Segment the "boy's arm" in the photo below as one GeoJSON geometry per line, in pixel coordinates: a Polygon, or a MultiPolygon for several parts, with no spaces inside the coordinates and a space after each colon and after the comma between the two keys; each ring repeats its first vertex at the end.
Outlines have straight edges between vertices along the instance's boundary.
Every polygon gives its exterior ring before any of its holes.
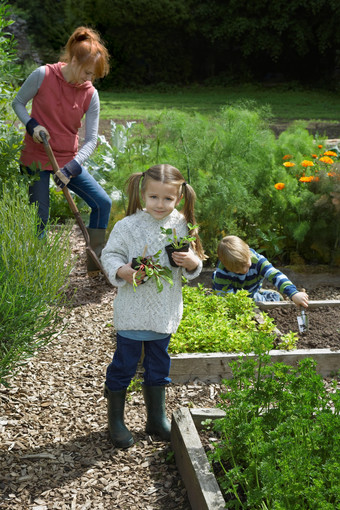
{"type": "Polygon", "coordinates": [[[300,294],[295,285],[291,282],[287,276],[273,266],[264,256],[257,254],[259,258],[258,261],[258,266],[260,274],[267,280],[273,284],[278,290],[282,294],[284,294],[294,301],[293,296],[297,294],[300,294]]]}

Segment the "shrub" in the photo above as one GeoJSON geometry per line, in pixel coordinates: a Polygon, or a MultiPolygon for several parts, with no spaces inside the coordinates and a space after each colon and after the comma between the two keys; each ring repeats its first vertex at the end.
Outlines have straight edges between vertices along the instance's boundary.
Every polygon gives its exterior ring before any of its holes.
{"type": "Polygon", "coordinates": [[[156,163],[169,162],[180,169],[187,181],[191,183],[197,195],[196,216],[200,229],[200,235],[211,265],[215,264],[217,257],[217,246],[220,239],[229,234],[238,235],[246,240],[250,246],[280,264],[293,263],[299,256],[304,262],[336,263],[340,256],[340,233],[338,220],[340,197],[339,171],[335,167],[331,174],[325,170],[328,165],[320,160],[324,149],[317,149],[322,143],[312,137],[300,122],[294,125],[276,139],[269,125],[270,111],[247,103],[224,108],[213,119],[197,114],[192,115],[175,111],[165,111],[160,114],[159,121],[147,128],[142,124],[128,122],[126,126],[118,126],[111,121],[111,136],[109,142],[104,136],[100,137],[100,147],[89,163],[89,169],[115,200],[115,213],[119,219],[126,209],[125,184],[127,178],[131,173],[144,170],[156,163]],[[318,156],[319,180],[306,183],[299,181],[302,162],[314,153],[318,156]],[[283,165],[283,158],[288,154],[293,155],[297,166],[289,168],[283,165]],[[299,177],[295,176],[298,167],[299,177]]]}
{"type": "Polygon", "coordinates": [[[16,48],[14,39],[6,32],[6,28],[13,22],[8,19],[9,9],[5,2],[0,1],[0,63],[1,68],[0,81],[0,183],[17,182],[25,179],[20,173],[18,161],[21,148],[23,126],[18,128],[14,125],[15,115],[12,109],[11,105],[15,92],[15,87],[13,84],[22,76],[19,67],[15,64],[16,54],[16,48]]]}
{"type": "Polygon", "coordinates": [[[331,509],[340,507],[340,490],[339,486],[340,470],[339,458],[340,452],[340,396],[336,389],[337,381],[333,381],[332,391],[327,391],[321,376],[316,373],[316,362],[310,358],[303,359],[297,368],[280,363],[271,364],[269,356],[261,352],[258,360],[248,358],[232,363],[233,379],[222,381],[227,389],[221,396],[225,417],[216,421],[212,427],[221,438],[214,446],[214,451],[208,455],[215,468],[218,480],[225,496],[227,508],[280,509],[331,509]]]}
{"type": "Polygon", "coordinates": [[[339,241],[340,237],[339,222],[339,203],[340,194],[339,149],[336,147],[330,150],[307,133],[298,128],[295,132],[292,128],[278,138],[278,165],[273,175],[277,183],[272,185],[268,202],[268,212],[275,218],[280,226],[280,232],[285,240],[286,247],[291,253],[296,253],[306,261],[327,264],[336,262],[336,258],[339,254],[339,241]]]}
{"type": "Polygon", "coordinates": [[[55,230],[51,227],[51,233],[41,240],[36,234],[39,221],[36,208],[28,204],[25,194],[4,188],[0,205],[0,368],[0,382],[6,384],[9,375],[14,373],[26,359],[32,356],[38,348],[50,341],[60,331],[59,307],[63,301],[67,277],[70,271],[70,252],[68,242],[68,231],[64,228],[55,230]]]}

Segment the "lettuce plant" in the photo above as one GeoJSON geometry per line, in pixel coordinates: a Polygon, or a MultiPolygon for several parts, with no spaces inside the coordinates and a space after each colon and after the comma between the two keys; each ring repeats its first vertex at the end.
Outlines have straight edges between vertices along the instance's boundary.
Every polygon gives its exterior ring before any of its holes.
{"type": "MultiPolygon", "coordinates": [[[[168,350],[173,353],[196,352],[252,352],[258,348],[270,350],[274,347],[276,335],[274,331],[276,326],[273,319],[266,314],[262,313],[263,321],[260,325],[256,317],[255,302],[249,296],[247,291],[241,290],[235,294],[228,294],[221,296],[199,284],[197,287],[183,286],[183,293],[184,308],[182,320],[177,331],[173,336],[168,350]]],[[[291,349],[296,347],[297,335],[292,332],[281,336],[277,348],[281,346],[285,349],[291,349]]]]}

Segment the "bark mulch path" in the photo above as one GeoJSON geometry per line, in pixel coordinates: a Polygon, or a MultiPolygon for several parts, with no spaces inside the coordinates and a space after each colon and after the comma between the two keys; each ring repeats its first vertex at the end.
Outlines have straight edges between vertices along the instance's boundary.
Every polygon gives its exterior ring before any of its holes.
{"type": "MultiPolygon", "coordinates": [[[[112,306],[115,290],[108,286],[102,277],[88,279],[85,269],[84,244],[79,228],[74,227],[72,233],[73,252],[79,259],[71,275],[70,292],[77,289],[71,309],[63,312],[65,329],[56,339],[30,360],[10,382],[11,388],[0,387],[0,509],[44,510],[51,509],[92,510],[109,509],[138,510],[190,509],[187,494],[176,467],[170,444],[159,441],[144,432],[146,417],[143,398],[140,391],[131,392],[126,407],[126,421],[134,435],[136,444],[127,450],[116,449],[111,445],[107,431],[106,404],[103,394],[106,367],[112,358],[113,349],[112,306]]],[[[186,385],[172,384],[167,390],[167,409],[168,417],[178,406],[215,407],[218,385],[197,383],[186,385]]]]}
{"type": "MultiPolygon", "coordinates": [[[[55,340],[21,368],[20,372],[12,379],[10,388],[0,387],[0,508],[41,510],[58,509],[84,510],[88,509],[159,510],[169,509],[190,510],[187,494],[176,467],[170,444],[158,441],[144,432],[146,415],[141,391],[131,391],[126,407],[126,421],[134,435],[136,444],[128,450],[115,449],[109,441],[106,417],[106,403],[102,392],[106,367],[112,358],[114,334],[112,323],[112,306],[115,290],[107,285],[103,277],[88,279],[85,269],[84,243],[79,229],[74,226],[71,237],[74,255],[78,257],[76,266],[70,277],[70,293],[77,289],[70,310],[61,310],[65,327],[55,340]]],[[[183,385],[171,384],[167,390],[167,409],[168,417],[177,407],[213,407],[217,404],[220,385],[197,383],[183,385]]]]}

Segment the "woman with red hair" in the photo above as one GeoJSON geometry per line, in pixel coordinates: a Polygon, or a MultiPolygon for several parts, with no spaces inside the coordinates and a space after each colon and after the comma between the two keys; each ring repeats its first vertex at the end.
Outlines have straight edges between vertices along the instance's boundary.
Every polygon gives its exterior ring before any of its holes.
{"type": "MultiPolygon", "coordinates": [[[[85,27],[78,27],[69,38],[59,63],[43,65],[33,71],[23,84],[12,104],[15,112],[26,128],[26,134],[20,160],[21,169],[37,177],[29,188],[30,203],[38,203],[38,212],[41,220],[40,231],[42,236],[49,216],[49,183],[52,167],[45,152],[40,135],[41,131],[45,132],[62,173],[69,179],[68,188],[84,199],[91,209],[88,231],[90,236],[91,246],[99,257],[105,241],[105,231],[107,227],[111,206],[111,199],[102,188],[82,165],[96,147],[97,141],[100,105],[98,93],[93,84],[94,79],[105,77],[109,71],[109,55],[98,34],[95,30],[85,27]],[[78,132],[85,114],[85,140],[78,148],[78,132]],[[26,104],[33,99],[31,113],[27,112],[26,104]]],[[[87,268],[90,275],[98,269],[89,257],[87,268]]],[[[58,180],[57,184],[62,188],[65,184],[58,180]]]]}

